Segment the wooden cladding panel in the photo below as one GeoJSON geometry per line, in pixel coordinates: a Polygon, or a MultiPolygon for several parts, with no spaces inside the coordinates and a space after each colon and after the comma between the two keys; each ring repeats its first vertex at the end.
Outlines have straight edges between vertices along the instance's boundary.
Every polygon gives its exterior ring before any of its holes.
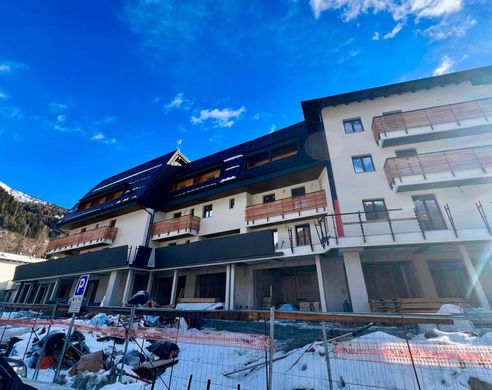
{"type": "Polygon", "coordinates": [[[57,238],[51,241],[48,245],[48,251],[68,247],[73,245],[85,243],[96,242],[103,240],[115,241],[118,229],[108,226],[104,226],[67,236],[57,238]]]}
{"type": "Polygon", "coordinates": [[[492,166],[492,146],[487,146],[476,148],[468,148],[443,152],[432,153],[402,158],[390,158],[386,160],[384,170],[389,183],[393,183],[395,179],[407,176],[420,175],[425,176],[429,174],[442,173],[476,169],[484,170],[492,166]]]}
{"type": "Polygon", "coordinates": [[[200,218],[189,214],[183,216],[166,220],[160,222],[154,223],[152,233],[153,236],[162,234],[166,234],[175,231],[188,230],[186,229],[198,231],[200,227],[200,218]]]}
{"type": "Polygon", "coordinates": [[[465,120],[479,118],[485,118],[492,115],[492,97],[478,100],[430,108],[380,116],[373,118],[372,129],[375,139],[378,140],[381,133],[386,134],[395,131],[405,131],[412,128],[437,125],[444,123],[459,122],[465,120]]]}
{"type": "Polygon", "coordinates": [[[321,209],[327,206],[325,190],[310,193],[300,196],[287,198],[278,200],[273,202],[250,206],[247,207],[245,217],[246,221],[251,221],[298,212],[315,209],[321,209]]]}

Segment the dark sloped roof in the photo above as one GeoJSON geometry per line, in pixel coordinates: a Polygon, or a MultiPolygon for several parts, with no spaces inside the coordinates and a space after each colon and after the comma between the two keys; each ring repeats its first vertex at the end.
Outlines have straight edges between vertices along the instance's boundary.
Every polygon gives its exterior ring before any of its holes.
{"type": "Polygon", "coordinates": [[[382,97],[425,89],[468,81],[474,84],[479,84],[492,83],[492,66],[478,68],[441,75],[387,85],[356,91],[324,97],[306,101],[301,103],[305,119],[309,126],[316,127],[316,123],[319,122],[319,113],[323,107],[345,104],[382,97]]]}
{"type": "Polygon", "coordinates": [[[153,203],[152,189],[156,190],[159,186],[166,186],[170,181],[169,174],[173,167],[166,165],[175,152],[171,152],[164,155],[118,174],[102,181],[95,186],[87,193],[77,203],[62,219],[59,223],[60,226],[85,218],[117,208],[133,205],[137,205],[148,207],[156,207],[153,203]],[[87,209],[78,211],[79,204],[83,202],[120,189],[124,190],[122,195],[115,199],[87,209]]]}
{"type": "Polygon", "coordinates": [[[214,167],[220,166],[221,170],[220,177],[180,189],[169,193],[167,197],[161,203],[161,208],[165,208],[170,205],[175,206],[182,202],[201,197],[212,192],[216,193],[242,186],[246,180],[250,183],[264,180],[265,176],[272,177],[285,175],[286,171],[301,170],[323,165],[327,157],[324,133],[319,133],[315,135],[309,133],[304,121],[286,128],[202,158],[177,169],[176,179],[189,177],[214,167]],[[292,142],[298,142],[298,153],[294,156],[250,169],[246,169],[246,157],[277,146],[286,144],[292,142]]]}

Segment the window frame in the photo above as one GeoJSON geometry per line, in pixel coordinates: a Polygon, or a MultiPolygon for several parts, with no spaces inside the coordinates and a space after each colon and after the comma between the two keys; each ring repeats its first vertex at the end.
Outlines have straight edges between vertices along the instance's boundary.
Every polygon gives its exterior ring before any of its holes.
{"type": "Polygon", "coordinates": [[[213,216],[213,204],[208,204],[203,206],[202,214],[202,218],[209,218],[213,216]],[[210,209],[206,209],[209,207],[210,207],[210,209]]]}
{"type": "Polygon", "coordinates": [[[365,217],[367,221],[374,221],[387,220],[388,218],[388,211],[384,198],[377,198],[373,199],[368,199],[362,200],[362,203],[364,210],[365,217]],[[376,210],[374,206],[376,201],[377,202],[382,202],[383,206],[384,206],[384,210],[376,210]],[[373,210],[368,210],[366,206],[368,204],[372,204],[373,206],[373,210]]]}
{"type": "Polygon", "coordinates": [[[312,244],[312,240],[310,227],[309,223],[305,223],[307,224],[295,225],[294,230],[295,228],[296,242],[296,246],[311,246],[312,244]],[[300,229],[302,229],[302,240],[300,240],[300,229]],[[307,231],[307,236],[306,234],[307,231]]]}
{"type": "Polygon", "coordinates": [[[229,201],[229,209],[233,209],[235,206],[235,198],[230,198],[229,201]]]}
{"type": "Polygon", "coordinates": [[[275,193],[271,193],[263,195],[262,200],[263,200],[262,203],[265,204],[272,203],[276,201],[276,198],[275,193]],[[266,200],[270,197],[272,197],[274,198],[270,200],[266,200]]]}
{"type": "Polygon", "coordinates": [[[363,127],[362,119],[359,117],[355,117],[357,118],[353,118],[343,119],[343,129],[344,127],[345,134],[352,134],[365,132],[364,125],[363,127]],[[361,130],[357,131],[355,128],[354,123],[359,121],[361,130]],[[347,129],[346,125],[350,125],[351,129],[351,131],[347,131],[347,129]]]}
{"type": "Polygon", "coordinates": [[[299,186],[301,187],[296,187],[291,189],[291,197],[293,198],[301,196],[305,196],[306,195],[306,191],[305,186],[299,186]],[[299,191],[303,193],[295,194],[294,195],[294,191],[299,191]]]}
{"type": "Polygon", "coordinates": [[[420,216],[419,223],[423,231],[447,230],[447,225],[443,215],[436,197],[434,194],[420,194],[416,195],[411,196],[413,204],[420,216]],[[423,198],[423,204],[427,216],[427,220],[423,219],[418,209],[418,207],[415,201],[418,200],[422,201],[423,198]],[[437,216],[431,213],[427,203],[428,200],[433,200],[436,208],[439,214],[437,216]]]}
{"type": "Polygon", "coordinates": [[[361,155],[353,156],[351,157],[353,169],[354,169],[354,173],[358,174],[363,173],[375,172],[376,171],[373,159],[371,154],[367,154],[365,155],[361,155]],[[365,164],[364,163],[364,159],[367,159],[365,158],[369,158],[371,163],[372,169],[373,170],[366,170],[365,164]],[[360,165],[362,169],[361,171],[357,171],[355,163],[356,159],[360,161],[360,165]]]}

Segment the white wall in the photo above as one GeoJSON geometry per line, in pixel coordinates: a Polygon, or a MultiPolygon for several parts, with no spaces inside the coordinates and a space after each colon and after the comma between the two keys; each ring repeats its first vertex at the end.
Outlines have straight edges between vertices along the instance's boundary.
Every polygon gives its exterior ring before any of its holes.
{"type": "MultiPolygon", "coordinates": [[[[492,210],[490,204],[492,200],[492,185],[488,184],[393,193],[383,171],[386,158],[395,157],[395,150],[412,148],[416,148],[418,154],[423,153],[492,144],[492,138],[490,134],[475,135],[401,145],[379,149],[371,130],[372,118],[394,110],[407,111],[492,96],[492,85],[472,86],[468,83],[458,84],[398,95],[391,95],[387,97],[324,108],[322,114],[341,212],[363,211],[362,200],[380,198],[384,198],[387,208],[403,208],[404,212],[392,213],[392,218],[403,218],[414,217],[412,195],[434,194],[441,207],[448,202],[457,226],[466,227],[484,227],[474,204],[479,199],[489,210],[489,215],[492,210]],[[376,172],[354,173],[351,156],[371,154],[376,172]],[[365,132],[346,134],[343,127],[343,119],[361,117],[365,132]]],[[[355,215],[352,220],[357,221],[355,215]]]]}

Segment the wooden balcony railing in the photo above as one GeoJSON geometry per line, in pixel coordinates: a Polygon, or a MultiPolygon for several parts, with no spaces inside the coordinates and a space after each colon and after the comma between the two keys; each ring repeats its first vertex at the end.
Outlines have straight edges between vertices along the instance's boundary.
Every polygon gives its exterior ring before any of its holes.
{"type": "Polygon", "coordinates": [[[481,118],[487,119],[488,116],[492,116],[492,97],[483,99],[465,102],[422,109],[380,116],[373,118],[372,127],[373,134],[377,143],[380,138],[380,134],[385,134],[397,131],[407,131],[408,129],[429,126],[431,127],[439,124],[456,122],[459,126],[461,121],[470,119],[481,118]]]}
{"type": "Polygon", "coordinates": [[[492,167],[492,145],[480,147],[459,149],[441,152],[430,153],[407,157],[400,157],[388,158],[385,163],[384,169],[389,185],[395,183],[396,179],[402,180],[403,177],[409,176],[420,175],[426,180],[428,175],[439,173],[450,173],[454,176],[456,172],[477,169],[485,173],[488,168],[492,167]]]}
{"type": "Polygon", "coordinates": [[[79,244],[98,244],[102,241],[106,241],[107,240],[113,242],[116,238],[117,233],[118,229],[108,226],[103,226],[82,232],[73,234],[68,236],[60,237],[53,240],[48,244],[48,252],[56,251],[56,250],[68,247],[79,244]]]}
{"type": "Polygon", "coordinates": [[[246,221],[248,222],[261,219],[266,219],[277,216],[282,216],[293,213],[300,213],[307,210],[323,210],[327,207],[327,202],[324,189],[320,191],[314,192],[299,196],[281,199],[273,202],[249,206],[246,208],[245,217],[246,221]]]}
{"type": "Polygon", "coordinates": [[[160,222],[154,223],[152,233],[153,236],[155,236],[172,232],[176,232],[194,230],[198,232],[200,227],[200,218],[189,214],[183,216],[166,220],[160,222]]]}

